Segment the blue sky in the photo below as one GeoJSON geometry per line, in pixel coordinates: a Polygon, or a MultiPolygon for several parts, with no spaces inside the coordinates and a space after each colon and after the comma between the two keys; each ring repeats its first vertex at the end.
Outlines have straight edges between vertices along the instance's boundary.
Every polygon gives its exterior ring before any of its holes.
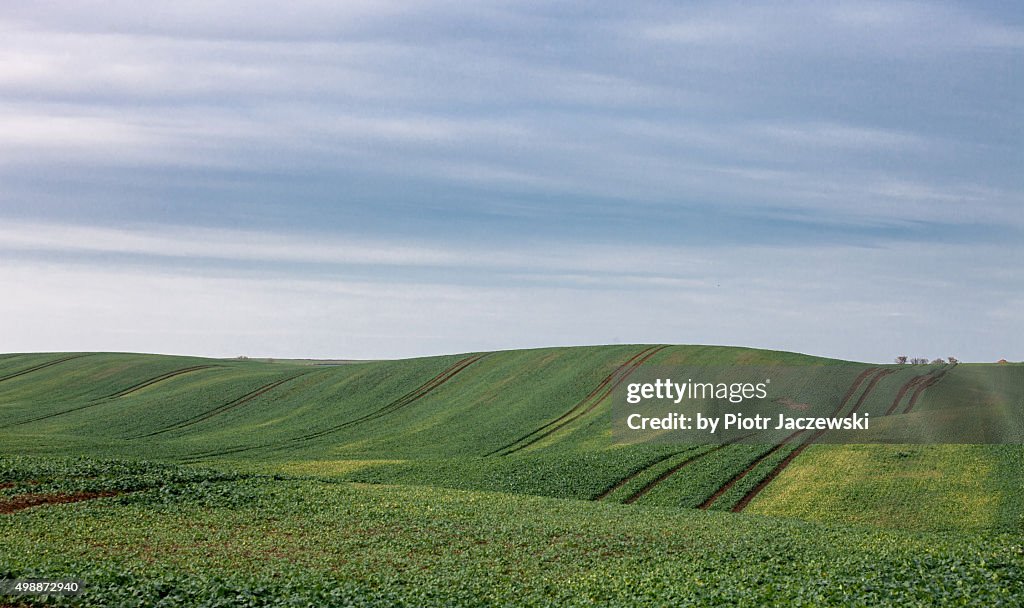
{"type": "Polygon", "coordinates": [[[0,281],[8,287],[0,308],[1,351],[118,350],[198,354],[377,358],[548,345],[657,342],[747,345],[885,362],[897,354],[1024,359],[1024,77],[1024,14],[1017,3],[817,2],[745,3],[379,2],[180,2],[158,9],[125,1],[9,3],[0,9],[0,281]]]}

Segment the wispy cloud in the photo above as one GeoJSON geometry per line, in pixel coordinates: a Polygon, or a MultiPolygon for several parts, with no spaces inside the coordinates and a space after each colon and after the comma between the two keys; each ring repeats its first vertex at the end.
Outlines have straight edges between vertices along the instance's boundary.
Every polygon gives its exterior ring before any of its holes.
{"type": "MultiPolygon", "coordinates": [[[[378,255],[376,276],[360,278],[336,272],[321,274],[266,272],[213,267],[201,259],[184,269],[139,267],[121,260],[83,263],[43,257],[0,255],[0,281],[11,288],[0,304],[0,325],[7,350],[136,350],[229,356],[236,355],[389,357],[472,350],[623,341],[738,344],[880,361],[908,349],[932,356],[954,354],[966,360],[991,358],[993,352],[1015,353],[1023,321],[1008,311],[1019,295],[1024,259],[1020,248],[908,245],[873,249],[833,247],[739,248],[712,253],[698,248],[607,250],[577,245],[533,258],[493,252],[499,261],[481,266],[464,250],[457,254],[458,273],[432,278],[422,273],[395,275],[387,266],[407,260],[378,255]],[[935,327],[961,326],[970,313],[970,331],[936,332],[935,327]],[[994,259],[1001,265],[990,272],[976,272],[994,259]],[[509,270],[500,282],[488,277],[497,269],[509,270]]],[[[255,247],[262,258],[298,254],[255,247]]],[[[366,262],[363,257],[345,262],[329,253],[337,268],[366,262]]],[[[321,259],[322,250],[305,251],[306,259],[321,259]]],[[[155,247],[141,244],[134,249],[148,252],[155,247]]],[[[230,247],[220,255],[238,254],[230,247]]]]}
{"type": "MultiPolygon", "coordinates": [[[[952,313],[990,320],[978,333],[986,339],[1019,325],[1008,310],[976,295],[1011,303],[1022,276],[992,272],[1020,256],[1024,195],[1019,166],[1024,93],[1016,78],[1024,50],[1024,25],[1017,10],[999,5],[938,2],[629,3],[547,4],[420,2],[186,2],[159,7],[87,0],[82,2],[6,3],[0,13],[0,269],[24,297],[6,310],[58,344],[32,307],[119,332],[113,320],[128,313],[138,346],[155,318],[132,308],[152,305],[170,319],[173,310],[146,294],[159,293],[189,313],[161,338],[185,349],[190,329],[226,297],[245,302],[244,324],[220,319],[221,353],[246,340],[243,327],[283,325],[297,345],[318,337],[269,311],[294,296],[316,302],[301,322],[329,326],[332,337],[366,336],[343,349],[376,356],[371,336],[382,336],[394,354],[547,343],[627,340],[732,342],[815,350],[816,323],[855,345],[837,354],[870,357],[906,309],[948,300],[949,310],[929,310],[913,339],[928,345],[952,313]],[[121,304],[104,301],[100,287],[122,276],[136,296],[121,304]],[[645,317],[611,329],[639,292],[645,317]],[[766,316],[767,330],[748,321],[750,301],[766,316]],[[59,298],[92,303],[72,315],[59,298]],[[403,345],[401,334],[423,337],[422,347],[403,345]],[[933,268],[918,257],[941,257],[956,250],[933,268]],[[333,313],[361,320],[327,322],[333,313]],[[677,333],[659,338],[658,322],[677,333]]],[[[29,343],[30,332],[4,326],[29,343]]]]}

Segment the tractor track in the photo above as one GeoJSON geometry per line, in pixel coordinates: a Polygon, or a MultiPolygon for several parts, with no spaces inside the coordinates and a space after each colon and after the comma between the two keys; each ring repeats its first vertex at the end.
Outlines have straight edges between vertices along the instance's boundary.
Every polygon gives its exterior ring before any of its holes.
{"type": "Polygon", "coordinates": [[[268,446],[244,446],[208,452],[204,452],[196,453],[186,457],[181,458],[179,462],[186,464],[192,464],[200,462],[207,458],[239,453],[267,447],[268,446]]]}
{"type": "Polygon", "coordinates": [[[951,368],[956,366],[954,365],[942,368],[939,372],[918,383],[910,399],[906,408],[903,412],[905,414],[910,413],[913,409],[918,399],[923,393],[927,389],[940,381],[951,368]]]}
{"type": "Polygon", "coordinates": [[[624,504],[632,504],[641,498],[662,482],[697,460],[710,455],[740,440],[736,439],[716,446],[708,450],[692,456],[675,465],[660,475],[623,501],[624,504]]]}
{"type": "Polygon", "coordinates": [[[955,365],[943,368],[936,377],[936,369],[914,377],[901,386],[891,404],[884,415],[892,415],[899,407],[907,393],[916,388],[911,394],[910,401],[902,413],[906,413],[910,412],[919,395],[926,387],[919,387],[923,383],[927,383],[929,386],[937,381],[937,377],[941,377],[955,365]]]}
{"type": "MultiPolygon", "coordinates": [[[[884,369],[871,379],[866,388],[852,408],[846,415],[847,418],[858,412],[861,407],[881,379],[896,372],[895,370],[889,369],[884,369]]],[[[833,416],[837,415],[841,409],[832,414],[833,416]]]]}
{"type": "Polygon", "coordinates": [[[676,452],[671,453],[659,458],[654,461],[639,468],[616,482],[610,487],[597,496],[592,500],[601,501],[646,471],[670,459],[688,452],[694,450],[694,447],[689,447],[676,452]]]}
{"type": "Polygon", "coordinates": [[[189,427],[241,406],[284,384],[307,374],[309,372],[303,372],[266,384],[246,394],[220,406],[174,424],[146,434],[134,437],[131,439],[141,439],[189,427]]]}
{"type": "Polygon", "coordinates": [[[224,366],[208,364],[206,365],[199,365],[180,369],[165,373],[136,384],[106,396],[101,399],[114,399],[122,397],[142,389],[177,376],[200,370],[224,366]]]}
{"type": "Polygon", "coordinates": [[[95,399],[86,404],[57,412],[54,412],[40,416],[4,425],[0,425],[0,428],[6,428],[40,421],[72,413],[92,407],[96,406],[108,401],[131,393],[175,376],[190,372],[213,367],[222,367],[215,365],[206,365],[202,366],[196,366],[175,371],[164,374],[137,384],[107,396],[95,399]]]}
{"type": "Polygon", "coordinates": [[[742,512],[751,501],[785,469],[807,446],[811,444],[816,437],[821,435],[816,435],[802,443],[785,457],[776,467],[749,492],[732,507],[732,512],[742,512]]]}
{"type": "MultiPolygon", "coordinates": [[[[658,485],[679,471],[701,458],[748,437],[753,434],[749,434],[722,444],[685,460],[674,466],[660,475],[624,501],[627,504],[632,504],[641,498],[658,485]]],[[[707,508],[741,478],[787,443],[805,431],[800,430],[791,434],[781,443],[759,457],[743,471],[721,487],[710,498],[699,506],[703,509],[707,508]]],[[[856,392],[867,377],[879,369],[871,367],[866,369],[857,376],[834,411],[833,416],[843,409],[856,392]]]]}
{"type": "Polygon", "coordinates": [[[447,382],[462,371],[484,358],[488,353],[483,353],[467,357],[456,362],[420,386],[375,411],[358,418],[318,431],[290,439],[289,442],[299,442],[317,438],[336,432],[345,428],[380,418],[405,407],[420,399],[447,382]]]}
{"type": "Polygon", "coordinates": [[[706,510],[739,481],[745,477],[759,465],[792,441],[804,432],[803,430],[798,430],[788,436],[780,443],[771,448],[770,450],[757,457],[744,469],[721,486],[707,499],[698,506],[699,509],[706,510]]]}
{"type": "Polygon", "coordinates": [[[456,375],[491,353],[483,353],[462,358],[418,387],[374,411],[359,418],[350,421],[298,437],[294,437],[279,443],[237,447],[197,453],[183,460],[183,462],[196,462],[206,458],[238,453],[260,449],[281,449],[287,445],[302,442],[321,437],[348,427],[382,417],[409,405],[447,382],[456,375]]]}
{"type": "MultiPolygon", "coordinates": [[[[705,510],[711,507],[715,502],[738,482],[744,478],[762,463],[805,432],[804,430],[798,430],[788,436],[767,452],[756,458],[744,469],[724,484],[702,503],[697,508],[705,510]]],[[[840,402],[839,406],[832,412],[833,417],[839,413],[856,392],[868,375],[878,368],[868,368],[857,377],[840,402]]],[[[874,376],[865,390],[854,406],[849,415],[855,413],[863,403],[868,395],[880,379],[892,372],[887,370],[883,371],[874,376]]]]}
{"type": "Polygon", "coordinates": [[[930,373],[927,374],[919,375],[912,378],[902,385],[898,391],[892,403],[885,413],[886,416],[891,415],[898,408],[906,393],[915,386],[926,378],[930,373]]]}
{"type": "Polygon", "coordinates": [[[87,356],[87,354],[78,354],[74,355],[66,356],[40,364],[0,377],[0,382],[12,379],[62,363],[71,360],[87,356]]]}
{"type": "Polygon", "coordinates": [[[520,437],[514,441],[488,453],[484,456],[490,456],[514,446],[518,443],[545,429],[562,421],[576,412],[604,389],[614,378],[616,374],[620,373],[628,366],[640,357],[651,350],[654,347],[650,347],[635,354],[605,377],[594,389],[567,411],[557,418],[526,434],[520,437]]]}
{"type": "MultiPolygon", "coordinates": [[[[814,432],[788,454],[752,489],[739,500],[732,508],[732,512],[742,512],[748,504],[803,452],[806,448],[830,430],[822,429],[814,432]]],[[[894,373],[894,370],[876,368],[872,367],[865,370],[857,377],[838,406],[832,413],[832,418],[842,412],[846,405],[869,374],[875,373],[862,394],[848,413],[847,417],[856,413],[866,400],[880,380],[884,377],[894,373]]]]}
{"type": "Polygon", "coordinates": [[[505,456],[521,450],[545,438],[590,412],[594,409],[641,365],[663,349],[667,348],[667,345],[649,347],[637,353],[609,374],[586,396],[560,416],[512,442],[484,455],[489,456],[498,455],[505,456]]]}

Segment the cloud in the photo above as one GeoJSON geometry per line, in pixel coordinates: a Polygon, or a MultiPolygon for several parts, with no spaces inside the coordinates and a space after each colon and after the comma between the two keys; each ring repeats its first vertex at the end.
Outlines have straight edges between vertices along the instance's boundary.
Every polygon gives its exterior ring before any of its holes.
{"type": "Polygon", "coordinates": [[[889,335],[944,351],[953,314],[985,319],[974,342],[1004,345],[1018,323],[1007,311],[1022,283],[1019,271],[993,272],[1021,256],[1013,241],[1024,229],[1019,161],[1021,89],[1013,78],[1024,39],[1018,17],[998,7],[926,2],[598,4],[326,2],[186,2],[147,8],[119,1],[8,3],[0,14],[0,258],[5,282],[25,295],[5,304],[27,329],[10,328],[24,349],[39,344],[209,352],[270,351],[283,342],[296,354],[381,356],[561,342],[656,341],[749,343],[822,353],[821,336],[838,336],[837,355],[878,359],[889,335]],[[895,324],[906,310],[921,310],[918,329],[895,324]],[[102,299],[110,285],[125,285],[123,304],[102,299]],[[277,312],[298,301],[309,303],[292,319],[277,312]],[[197,339],[205,332],[222,337],[209,348],[197,339]],[[237,321],[220,308],[225,300],[237,304],[237,321]],[[284,342],[261,341],[261,332],[275,332],[284,342]]]}
{"type": "Polygon", "coordinates": [[[465,276],[474,267],[472,256],[461,257],[461,271],[447,277],[390,274],[381,269],[371,278],[352,278],[336,272],[322,275],[210,267],[201,261],[184,269],[140,267],[107,259],[103,263],[0,256],[0,281],[14,288],[0,303],[0,327],[7,350],[115,350],[171,352],[220,356],[248,355],[376,358],[563,344],[627,342],[737,344],[885,362],[899,350],[988,361],[997,352],[1020,359],[1021,318],[1007,313],[1019,296],[1024,258],[1021,248],[908,246],[873,249],[841,247],[742,248],[711,253],[702,249],[653,250],[639,247],[629,252],[636,259],[623,261],[623,252],[576,246],[533,259],[498,256],[498,266],[535,270],[514,272],[496,284],[486,278],[491,271],[465,276]],[[658,271],[656,276],[629,271],[629,261],[645,272],[658,271]],[[970,318],[970,332],[955,330],[970,318]]]}
{"type": "Polygon", "coordinates": [[[240,260],[317,263],[406,265],[450,265],[458,258],[452,253],[436,247],[409,246],[401,243],[355,238],[316,242],[303,235],[283,235],[265,232],[208,229],[164,226],[147,230],[33,223],[13,221],[0,225],[0,250],[74,254],[87,252],[120,254],[132,256],[159,256],[175,258],[240,260]]]}
{"type": "Polygon", "coordinates": [[[712,6],[687,7],[656,20],[639,21],[634,24],[637,34],[656,42],[694,48],[711,48],[728,51],[756,49],[763,53],[781,53],[800,52],[812,45],[828,53],[847,54],[870,54],[896,51],[909,52],[955,52],[967,49],[1020,49],[1024,43],[1024,28],[987,19],[963,7],[948,3],[859,1],[826,4],[797,1],[766,5],[754,3],[724,3],[712,6]]]}

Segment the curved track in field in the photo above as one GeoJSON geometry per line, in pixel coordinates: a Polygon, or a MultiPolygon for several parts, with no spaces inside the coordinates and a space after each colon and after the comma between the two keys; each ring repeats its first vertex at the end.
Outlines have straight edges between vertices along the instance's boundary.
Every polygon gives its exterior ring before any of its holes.
{"type": "Polygon", "coordinates": [[[4,425],[0,425],[0,428],[4,428],[21,425],[48,419],[76,412],[99,405],[112,399],[124,396],[131,393],[175,376],[203,369],[215,367],[222,367],[215,365],[206,365],[202,366],[195,366],[163,374],[132,386],[102,398],[96,399],[84,405],[67,409],[4,425]]]}
{"type": "Polygon", "coordinates": [[[692,446],[676,452],[673,452],[659,458],[652,462],[645,465],[630,473],[625,477],[619,480],[598,495],[593,500],[598,501],[603,500],[619,489],[627,484],[640,475],[649,470],[664,462],[694,449],[692,446]]]}
{"type": "MultiPolygon", "coordinates": [[[[826,433],[829,429],[822,429],[814,432],[803,441],[791,452],[784,457],[761,481],[738,501],[732,508],[732,512],[740,512],[806,449],[810,445],[826,433]]],[[[857,401],[848,413],[847,417],[851,416],[858,411],[881,379],[895,372],[895,370],[887,369],[869,368],[855,379],[854,383],[846,393],[843,400],[831,414],[832,418],[841,413],[849,399],[855,394],[860,385],[870,373],[876,372],[857,401]]],[[[751,466],[728,484],[730,487],[755,468],[751,466]]],[[[710,500],[700,508],[709,508],[714,500],[710,500]]],[[[715,500],[725,492],[716,492],[715,500]]]]}
{"type": "Polygon", "coordinates": [[[264,385],[244,395],[222,405],[187,419],[146,434],[134,437],[133,439],[145,438],[189,427],[234,409],[249,402],[282,385],[304,375],[309,372],[302,372],[264,385]]]}
{"type": "Polygon", "coordinates": [[[916,376],[910,379],[900,387],[895,396],[892,403],[885,413],[886,416],[891,415],[898,409],[906,394],[920,383],[925,380],[935,372],[930,370],[929,372],[916,376]]]}
{"type": "Polygon", "coordinates": [[[734,476],[721,486],[707,499],[698,506],[699,509],[705,510],[711,507],[717,500],[734,486],[738,482],[745,477],[759,465],[791,442],[803,433],[803,430],[798,430],[788,436],[779,444],[770,449],[769,451],[756,458],[744,469],[734,476]]]}
{"type": "MultiPolygon", "coordinates": [[[[709,508],[723,495],[760,465],[787,446],[806,431],[798,430],[787,437],[780,443],[764,454],[754,460],[743,470],[733,477],[723,485],[698,507],[705,510],[709,508]]],[[[877,384],[883,377],[892,374],[895,370],[882,370],[873,376],[862,394],[846,416],[850,417],[858,411],[877,384]]],[[[833,417],[839,414],[867,376],[863,372],[855,381],[851,388],[854,390],[848,390],[844,399],[832,413],[833,417]]],[[[805,443],[809,443],[821,435],[823,431],[810,437],[805,443]]],[[[866,372],[870,373],[875,368],[869,368],[866,372]]]]}
{"type": "Polygon", "coordinates": [[[660,475],[624,500],[624,504],[631,504],[635,502],[651,491],[655,487],[679,471],[696,461],[712,454],[726,447],[737,440],[720,444],[706,451],[694,455],[675,465],[660,475]]]}
{"type": "Polygon", "coordinates": [[[559,417],[524,435],[514,441],[488,453],[484,456],[500,455],[505,456],[521,450],[545,438],[592,411],[634,372],[645,362],[667,346],[663,345],[646,348],[633,356],[609,374],[587,395],[559,417]]]}
{"type": "Polygon", "coordinates": [[[193,372],[216,367],[223,367],[218,365],[208,364],[206,365],[198,365],[180,369],[165,373],[141,382],[106,396],[102,399],[116,399],[130,394],[158,383],[175,377],[193,372]]]}
{"type": "MultiPolygon", "coordinates": [[[[754,433],[749,434],[734,438],[713,447],[705,451],[697,453],[672,467],[647,484],[624,500],[624,504],[632,504],[641,498],[662,482],[689,465],[726,447],[751,437],[754,433]]],[[[613,488],[608,494],[627,483],[645,471],[649,470],[667,458],[654,463],[631,475],[613,488]]],[[[685,453],[687,449],[672,455],[672,456],[685,453]]]]}
{"type": "Polygon", "coordinates": [[[944,377],[947,372],[955,366],[955,364],[948,367],[944,367],[937,373],[925,379],[918,383],[912,395],[909,400],[906,409],[902,412],[905,414],[910,413],[913,409],[918,399],[923,393],[927,389],[940,381],[944,377]]]}
{"type": "Polygon", "coordinates": [[[418,387],[376,410],[358,418],[324,429],[297,437],[290,438],[281,442],[259,445],[235,447],[197,453],[186,459],[185,462],[194,462],[207,458],[245,452],[260,449],[280,449],[290,445],[325,436],[351,426],[367,422],[382,417],[407,406],[420,399],[452,379],[458,374],[485,357],[491,353],[483,353],[469,356],[459,360],[418,387]]]}
{"type": "MultiPolygon", "coordinates": [[[[865,390],[849,412],[845,415],[849,417],[858,412],[860,408],[882,378],[895,373],[895,370],[889,369],[883,369],[872,378],[865,390]]],[[[842,408],[840,407],[832,414],[833,416],[837,415],[841,412],[842,408]]]]}
{"type": "Polygon", "coordinates": [[[289,442],[300,442],[325,436],[343,429],[380,418],[408,406],[443,385],[464,370],[484,358],[488,354],[477,354],[462,359],[453,364],[420,386],[375,411],[358,418],[318,431],[290,439],[289,442]]]}
{"type": "Polygon", "coordinates": [[[71,360],[87,356],[87,354],[77,354],[75,355],[66,356],[50,361],[46,362],[0,377],[0,382],[12,379],[38,371],[71,360]]]}

